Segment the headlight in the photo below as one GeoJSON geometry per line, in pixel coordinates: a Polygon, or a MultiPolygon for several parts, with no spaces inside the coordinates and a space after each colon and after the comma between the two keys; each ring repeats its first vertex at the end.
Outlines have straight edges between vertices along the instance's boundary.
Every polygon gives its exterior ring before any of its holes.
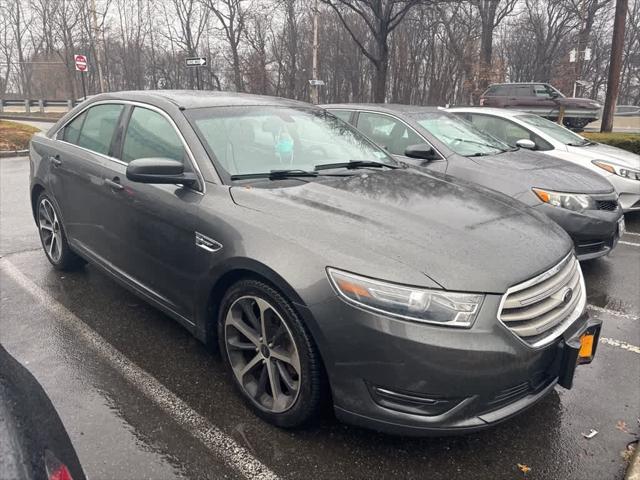
{"type": "Polygon", "coordinates": [[[542,202],[555,206],[579,212],[586,210],[596,209],[595,201],[588,195],[557,192],[537,188],[533,188],[532,190],[542,202]]]}
{"type": "Polygon", "coordinates": [[[327,272],[332,285],[341,297],[348,302],[369,310],[388,315],[414,321],[456,327],[463,327],[468,328],[472,326],[478,314],[484,295],[459,293],[405,286],[380,281],[345,272],[331,268],[327,268],[327,272]]]}
{"type": "Polygon", "coordinates": [[[597,166],[609,172],[622,177],[634,180],[640,180],[640,170],[630,168],[606,161],[598,160],[593,160],[592,163],[597,166]]]}

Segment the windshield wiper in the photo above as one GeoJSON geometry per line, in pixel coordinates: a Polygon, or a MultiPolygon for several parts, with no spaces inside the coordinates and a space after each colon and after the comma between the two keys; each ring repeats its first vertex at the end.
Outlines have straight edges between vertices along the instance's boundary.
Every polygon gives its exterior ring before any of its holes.
{"type": "Polygon", "coordinates": [[[271,180],[275,180],[299,177],[317,177],[318,173],[314,171],[309,171],[297,169],[288,169],[286,170],[271,170],[270,172],[256,173],[242,174],[232,175],[230,180],[254,179],[267,178],[271,180]]]}
{"type": "Polygon", "coordinates": [[[567,145],[572,146],[582,147],[583,146],[595,145],[597,143],[587,140],[584,141],[580,143],[575,142],[571,142],[567,143],[567,145]]]}
{"type": "Polygon", "coordinates": [[[317,171],[322,170],[344,168],[350,169],[367,168],[385,168],[395,169],[400,168],[399,166],[387,164],[382,162],[372,161],[352,160],[348,162],[330,163],[317,165],[313,168],[317,171]]]}

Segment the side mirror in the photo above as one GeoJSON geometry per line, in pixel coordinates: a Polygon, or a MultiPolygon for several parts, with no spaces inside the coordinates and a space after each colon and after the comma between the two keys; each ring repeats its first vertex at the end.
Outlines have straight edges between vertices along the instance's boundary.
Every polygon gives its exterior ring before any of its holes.
{"type": "Polygon", "coordinates": [[[529,139],[521,139],[517,141],[516,142],[516,146],[517,146],[524,149],[533,150],[536,148],[536,143],[529,139]]]}
{"type": "Polygon", "coordinates": [[[182,162],[165,158],[142,158],[131,161],[128,165],[126,171],[126,177],[133,182],[157,184],[178,184],[191,185],[198,181],[193,173],[188,172],[184,173],[184,166],[182,162]]]}
{"type": "Polygon", "coordinates": [[[555,99],[559,98],[560,95],[558,94],[559,93],[554,91],[550,93],[550,98],[555,99]]]}
{"type": "Polygon", "coordinates": [[[429,161],[434,160],[438,158],[437,154],[434,149],[430,146],[426,144],[418,144],[416,145],[411,145],[406,148],[404,153],[406,157],[425,160],[429,161]]]}

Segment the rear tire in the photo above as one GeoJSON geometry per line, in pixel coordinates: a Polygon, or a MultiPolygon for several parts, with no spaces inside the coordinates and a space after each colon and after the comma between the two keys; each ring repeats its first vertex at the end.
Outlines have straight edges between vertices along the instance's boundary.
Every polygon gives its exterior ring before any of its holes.
{"type": "Polygon", "coordinates": [[[271,286],[259,280],[247,279],[233,284],[226,292],[221,302],[218,321],[218,340],[223,361],[237,389],[250,408],[260,417],[270,423],[283,428],[298,427],[308,422],[318,414],[322,405],[326,388],[321,360],[313,341],[290,302],[271,286]]]}
{"type": "Polygon", "coordinates": [[[71,250],[68,244],[64,228],[60,216],[51,200],[44,191],[38,197],[36,205],[36,220],[42,245],[47,258],[54,268],[64,271],[69,271],[81,268],[87,262],[71,250]]]}

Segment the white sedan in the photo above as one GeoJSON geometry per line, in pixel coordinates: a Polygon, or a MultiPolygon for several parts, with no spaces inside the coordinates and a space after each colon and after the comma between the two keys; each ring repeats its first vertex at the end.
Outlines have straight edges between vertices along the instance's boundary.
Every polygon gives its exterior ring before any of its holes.
{"type": "Polygon", "coordinates": [[[619,194],[619,201],[624,211],[640,211],[640,155],[635,154],[618,148],[591,141],[555,123],[533,114],[503,109],[479,107],[448,108],[448,111],[456,114],[471,122],[477,127],[510,145],[543,152],[548,155],[584,166],[604,176],[612,183],[619,194]]]}

